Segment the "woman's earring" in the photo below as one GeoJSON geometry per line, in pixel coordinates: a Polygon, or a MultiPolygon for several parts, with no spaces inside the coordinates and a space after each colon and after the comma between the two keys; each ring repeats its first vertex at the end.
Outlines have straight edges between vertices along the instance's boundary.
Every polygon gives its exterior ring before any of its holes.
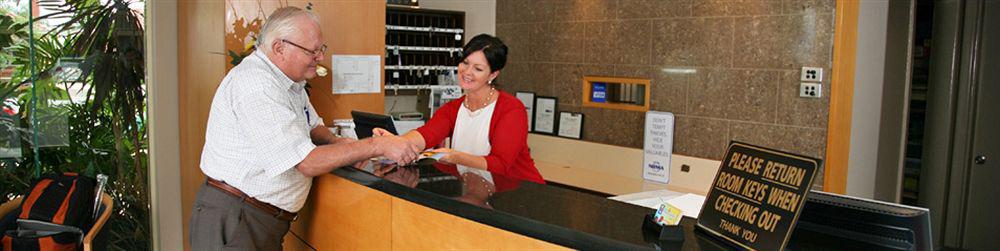
{"type": "Polygon", "coordinates": [[[494,80],[492,79],[490,79],[488,83],[488,84],[492,85],[494,80]]]}

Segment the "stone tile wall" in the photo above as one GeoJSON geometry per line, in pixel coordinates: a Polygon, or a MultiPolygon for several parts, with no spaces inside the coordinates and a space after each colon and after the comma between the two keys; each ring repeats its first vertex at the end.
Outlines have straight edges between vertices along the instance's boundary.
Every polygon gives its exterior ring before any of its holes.
{"type": "Polygon", "coordinates": [[[497,34],[510,47],[509,62],[500,77],[501,88],[509,92],[530,91],[537,95],[558,97],[560,110],[585,113],[584,140],[636,148],[642,148],[644,113],[581,107],[581,79],[585,75],[651,78],[651,110],[672,112],[676,115],[674,153],[720,160],[730,139],[820,158],[824,158],[829,104],[829,83],[834,35],[834,0],[499,0],[497,4],[497,34]],[[798,98],[799,72],[802,66],[824,67],[823,99],[798,98]]]}

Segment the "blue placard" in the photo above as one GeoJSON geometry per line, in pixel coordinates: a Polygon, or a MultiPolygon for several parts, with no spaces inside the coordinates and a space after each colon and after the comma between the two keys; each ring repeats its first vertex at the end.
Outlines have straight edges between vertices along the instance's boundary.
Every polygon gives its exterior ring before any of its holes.
{"type": "Polygon", "coordinates": [[[606,83],[598,82],[593,82],[592,85],[592,90],[591,101],[594,102],[602,103],[606,102],[606,83]]]}

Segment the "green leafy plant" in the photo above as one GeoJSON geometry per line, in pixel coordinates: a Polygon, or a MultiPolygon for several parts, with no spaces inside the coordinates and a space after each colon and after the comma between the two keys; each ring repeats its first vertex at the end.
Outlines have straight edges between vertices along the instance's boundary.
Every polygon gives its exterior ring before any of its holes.
{"type": "Polygon", "coordinates": [[[13,45],[10,50],[13,57],[12,64],[22,66],[15,69],[9,85],[12,90],[9,94],[0,97],[1,98],[19,97],[21,106],[26,108],[30,99],[31,77],[35,78],[36,99],[44,106],[48,104],[50,100],[66,99],[67,93],[56,85],[62,79],[56,79],[57,72],[61,70],[57,65],[58,61],[65,56],[74,55],[69,43],[70,39],[61,39],[53,35],[37,35],[33,40],[34,57],[29,57],[29,51],[32,46],[25,42],[13,45]],[[32,75],[30,67],[27,67],[32,60],[35,64],[36,74],[32,75]]]}
{"type": "MultiPolygon", "coordinates": [[[[0,160],[1,195],[0,202],[8,200],[12,193],[24,192],[35,168],[48,172],[72,171],[92,175],[99,173],[109,174],[110,179],[106,191],[114,198],[115,211],[102,233],[109,241],[108,250],[149,250],[150,239],[148,183],[146,179],[148,167],[148,141],[146,127],[144,40],[143,14],[130,6],[142,2],[125,0],[39,0],[39,5],[53,12],[35,20],[65,18],[69,21],[33,35],[34,59],[28,56],[29,44],[12,39],[11,62],[35,62],[35,74],[25,67],[19,67],[10,82],[0,84],[0,99],[17,101],[20,111],[16,116],[0,117],[0,129],[14,128],[22,142],[22,158],[0,160]],[[40,130],[29,125],[31,115],[43,121],[48,116],[68,119],[69,143],[65,146],[37,148],[38,165],[33,160],[36,156],[30,138],[40,130]],[[69,88],[81,88],[86,92],[83,102],[59,105],[52,101],[69,99],[69,88]],[[79,62],[77,74],[64,74],[66,58],[77,58],[79,62]],[[34,82],[36,114],[32,115],[29,102],[32,79],[34,82]]],[[[0,30],[4,23],[0,20],[0,30]]]]}
{"type": "Polygon", "coordinates": [[[13,17],[5,15],[0,15],[0,50],[3,50],[5,53],[0,54],[0,66],[6,66],[13,58],[10,54],[6,53],[6,49],[17,42],[18,40],[27,36],[27,32],[25,29],[25,23],[17,23],[13,17]]]}

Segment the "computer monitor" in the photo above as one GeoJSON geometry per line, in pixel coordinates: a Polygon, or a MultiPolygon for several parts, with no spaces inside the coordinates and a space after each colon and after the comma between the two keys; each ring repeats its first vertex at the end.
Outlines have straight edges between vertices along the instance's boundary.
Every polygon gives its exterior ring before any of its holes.
{"type": "Polygon", "coordinates": [[[354,110],[351,113],[353,119],[355,131],[359,139],[367,138],[373,136],[372,129],[377,128],[381,128],[398,135],[391,117],[386,115],[370,113],[354,110]]]}
{"type": "Polygon", "coordinates": [[[823,192],[814,190],[809,193],[788,248],[792,250],[813,250],[817,248],[834,246],[854,250],[933,250],[929,210],[927,209],[860,198],[823,192]]]}

